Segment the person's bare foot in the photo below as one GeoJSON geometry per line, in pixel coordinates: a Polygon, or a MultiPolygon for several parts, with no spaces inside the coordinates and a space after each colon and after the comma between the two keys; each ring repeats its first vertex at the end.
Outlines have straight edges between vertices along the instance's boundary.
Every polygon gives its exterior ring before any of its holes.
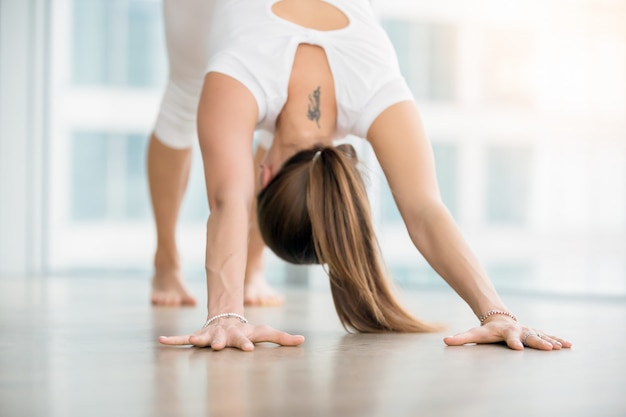
{"type": "Polygon", "coordinates": [[[183,281],[179,270],[169,270],[157,269],[154,274],[152,282],[152,290],[151,301],[153,306],[166,306],[170,307],[187,306],[196,306],[196,299],[190,293],[183,281]]]}
{"type": "Polygon", "coordinates": [[[244,304],[247,306],[259,306],[272,307],[281,306],[284,302],[283,296],[270,287],[262,273],[262,272],[247,277],[244,286],[244,304]]]}

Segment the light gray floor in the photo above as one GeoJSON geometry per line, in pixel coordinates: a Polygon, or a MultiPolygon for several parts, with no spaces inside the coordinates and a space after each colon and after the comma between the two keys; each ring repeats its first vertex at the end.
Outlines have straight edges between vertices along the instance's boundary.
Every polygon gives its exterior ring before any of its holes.
{"type": "MultiPolygon", "coordinates": [[[[441,340],[444,335],[354,335],[345,333],[336,319],[329,294],[322,290],[286,289],[287,303],[283,308],[249,308],[246,313],[251,321],[306,335],[305,345],[293,349],[260,344],[252,354],[231,350],[216,352],[206,349],[161,347],[156,341],[157,336],[195,330],[205,319],[204,307],[182,309],[152,308],[148,303],[148,282],[143,280],[88,276],[67,278],[0,278],[0,417],[27,416],[284,416],[289,417],[312,416],[526,416],[626,416],[626,302],[618,301],[504,296],[507,303],[525,322],[574,341],[574,348],[557,352],[515,351],[493,345],[447,348],[441,340]]],[[[411,309],[424,318],[447,323],[451,334],[476,324],[468,308],[450,291],[402,292],[411,309]]],[[[203,301],[203,285],[199,282],[191,284],[203,301]]]]}

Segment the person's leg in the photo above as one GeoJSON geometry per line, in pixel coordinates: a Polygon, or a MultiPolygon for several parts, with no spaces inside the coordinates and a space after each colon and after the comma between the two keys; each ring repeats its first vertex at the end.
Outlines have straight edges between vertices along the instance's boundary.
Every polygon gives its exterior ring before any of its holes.
{"type": "MultiPolygon", "coordinates": [[[[244,303],[247,305],[270,306],[275,306],[282,305],[283,301],[283,297],[271,288],[267,282],[264,273],[263,254],[265,245],[259,231],[256,213],[256,200],[253,200],[253,206],[251,212],[247,262],[244,289],[244,303]]],[[[259,179],[259,167],[265,155],[266,150],[258,145],[254,159],[255,175],[257,188],[260,182],[259,179]]]]}
{"type": "Polygon", "coordinates": [[[176,244],[176,225],[179,211],[187,183],[190,169],[192,152],[191,148],[181,149],[173,149],[160,142],[153,133],[148,148],[147,166],[150,192],[157,233],[157,246],[154,261],[154,271],[151,302],[155,305],[175,306],[180,305],[195,305],[195,300],[185,287],[182,279],[179,256],[176,244]]]}
{"type": "Polygon", "coordinates": [[[189,176],[193,144],[196,140],[196,117],[198,102],[209,54],[209,36],[214,4],[213,0],[163,0],[163,11],[169,68],[169,78],[147,152],[147,165],[149,185],[157,235],[157,246],[154,261],[155,270],[152,285],[152,303],[156,305],[195,305],[195,300],[184,285],[176,242],[176,229],[177,219],[189,176]]]}

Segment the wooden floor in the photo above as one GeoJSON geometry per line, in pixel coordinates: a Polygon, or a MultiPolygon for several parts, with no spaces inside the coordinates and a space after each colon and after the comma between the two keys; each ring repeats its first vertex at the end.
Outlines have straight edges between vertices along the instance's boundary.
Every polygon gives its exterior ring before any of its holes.
{"type": "MultiPolygon", "coordinates": [[[[259,344],[253,353],[159,346],[156,337],[195,330],[205,319],[205,308],[152,308],[148,303],[147,282],[136,278],[103,277],[39,278],[4,278],[0,278],[0,417],[33,416],[86,417],[105,416],[276,416],[295,417],[318,416],[382,416],[386,417],[417,416],[571,416],[591,417],[626,416],[626,302],[618,301],[504,296],[509,305],[522,320],[575,342],[573,349],[553,352],[511,351],[500,345],[445,347],[441,338],[446,335],[347,335],[336,319],[329,293],[323,290],[285,289],[287,301],[283,308],[249,308],[246,313],[251,321],[306,335],[306,344],[294,349],[259,344]]],[[[450,291],[406,292],[401,293],[412,310],[425,318],[447,323],[451,334],[476,324],[468,308],[450,291]]],[[[203,283],[197,282],[191,284],[202,300],[203,283]]]]}

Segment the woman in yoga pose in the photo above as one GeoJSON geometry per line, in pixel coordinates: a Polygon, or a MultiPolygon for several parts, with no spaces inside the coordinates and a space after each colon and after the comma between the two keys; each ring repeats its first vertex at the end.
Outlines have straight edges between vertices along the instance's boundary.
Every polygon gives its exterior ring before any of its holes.
{"type": "Polygon", "coordinates": [[[439,328],[415,318],[398,303],[390,290],[372,226],[367,197],[354,150],[348,145],[335,146],[335,141],[350,133],[369,141],[381,166],[414,245],[442,277],[466,301],[480,321],[480,326],[443,340],[448,344],[505,342],[512,349],[534,348],[548,350],[571,346],[569,342],[522,325],[505,306],[440,199],[432,152],[411,94],[399,70],[395,53],[366,0],[217,0],[215,6],[208,49],[209,58],[198,107],[198,131],[211,213],[207,222],[206,270],[208,294],[208,318],[203,328],[191,334],[159,338],[162,344],[189,344],[218,350],[228,346],[250,351],[256,342],[272,342],[284,345],[300,345],[305,339],[266,326],[248,323],[244,316],[244,285],[249,255],[247,244],[260,232],[265,243],[280,257],[292,263],[324,263],[330,279],[332,295],[339,318],[346,328],[364,332],[433,332],[439,328]],[[254,157],[251,142],[256,129],[274,138],[254,157]]]}

